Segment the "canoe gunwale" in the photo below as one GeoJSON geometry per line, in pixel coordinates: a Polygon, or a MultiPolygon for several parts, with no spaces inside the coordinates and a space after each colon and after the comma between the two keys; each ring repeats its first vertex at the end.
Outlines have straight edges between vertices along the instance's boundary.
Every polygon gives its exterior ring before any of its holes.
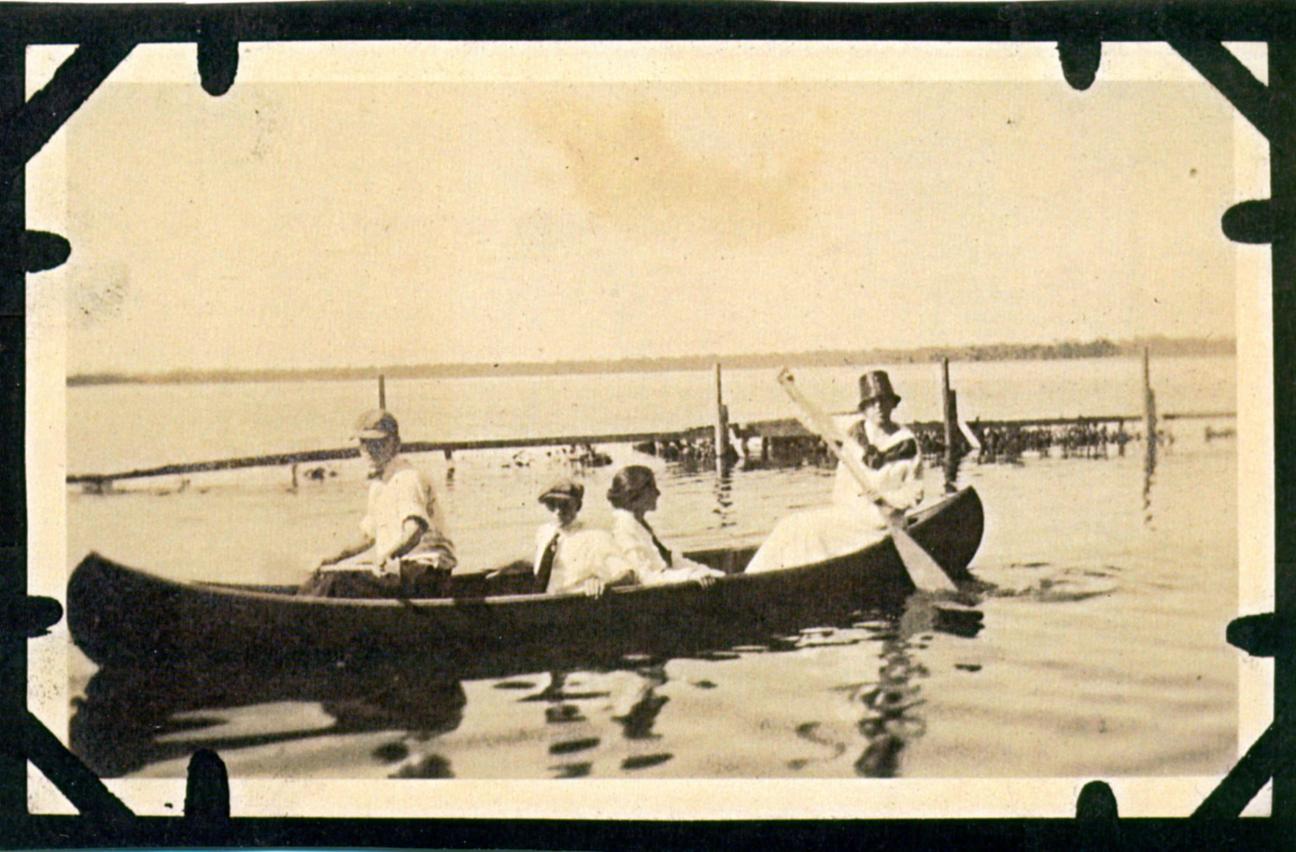
{"type": "MultiPolygon", "coordinates": [[[[437,609],[460,607],[541,605],[553,602],[589,600],[589,596],[579,592],[556,594],[539,593],[435,598],[336,598],[294,595],[237,584],[201,581],[177,581],[126,566],[93,552],[86,559],[94,559],[189,593],[200,593],[218,598],[235,598],[304,606],[437,609]]],[[[865,559],[892,543],[889,535],[858,550],[811,563],[758,574],[735,573],[716,578],[716,587],[736,583],[770,583],[780,579],[810,574],[845,560],[865,559]]],[[[969,487],[928,506],[908,519],[907,528],[921,530],[925,523],[968,492],[976,493],[969,487]]],[[[686,582],[666,585],[609,587],[604,596],[645,596],[671,592],[694,584],[686,582]]],[[[690,552],[685,555],[743,550],[747,547],[713,548],[690,552]]]]}

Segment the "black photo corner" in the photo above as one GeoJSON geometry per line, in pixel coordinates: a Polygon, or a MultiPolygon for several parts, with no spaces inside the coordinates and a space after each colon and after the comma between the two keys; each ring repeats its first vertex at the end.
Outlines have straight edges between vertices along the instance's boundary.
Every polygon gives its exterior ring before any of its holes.
{"type": "Polygon", "coordinates": [[[1127,2],[844,3],[722,2],[499,2],[340,2],[174,5],[5,3],[0,5],[0,173],[3,187],[0,377],[3,381],[0,541],[0,639],[3,643],[0,709],[5,723],[0,752],[0,816],[6,848],[215,847],[611,849],[784,848],[1145,848],[1262,849],[1291,844],[1296,821],[1296,570],[1296,309],[1296,3],[1131,0],[1127,2]],[[1103,86],[1103,47],[1115,42],[1152,42],[1167,45],[1269,141],[1271,197],[1250,199],[1218,212],[1218,229],[1236,243],[1269,245],[1272,257],[1276,611],[1239,618],[1212,640],[1248,655],[1275,659],[1274,720],[1190,816],[1183,819],[1124,819],[1118,786],[1095,777],[1078,792],[1072,819],[919,821],[870,819],[749,821],[409,820],[243,818],[230,811],[230,780],[218,750],[198,749],[190,756],[184,806],[172,817],[137,817],[27,709],[27,643],[36,642],[65,616],[58,602],[27,595],[28,548],[24,445],[25,293],[79,250],[73,239],[28,225],[23,168],[137,46],[160,43],[195,44],[197,85],[213,99],[239,86],[239,44],[332,40],[417,41],[777,40],[1026,42],[1056,45],[1057,74],[1077,93],[1103,86]],[[46,86],[26,98],[25,49],[48,44],[76,46],[46,86]],[[28,814],[27,764],[48,778],[78,810],[77,817],[28,814]],[[1263,84],[1230,52],[1229,41],[1268,44],[1268,82],[1263,84]],[[1272,780],[1272,817],[1239,819],[1242,809],[1272,780]]]}

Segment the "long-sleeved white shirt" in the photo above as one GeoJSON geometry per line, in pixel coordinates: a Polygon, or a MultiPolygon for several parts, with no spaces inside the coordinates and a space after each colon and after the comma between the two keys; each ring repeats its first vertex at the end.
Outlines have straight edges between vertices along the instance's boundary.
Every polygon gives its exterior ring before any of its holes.
{"type": "MultiPolygon", "coordinates": [[[[866,420],[858,420],[847,433],[853,438],[847,441],[844,451],[854,453],[861,461],[871,487],[893,510],[906,511],[921,502],[923,496],[922,469],[922,455],[915,435],[907,428],[899,425],[889,434],[875,427],[866,420]],[[873,450],[869,452],[854,437],[861,433],[873,450]]],[[[885,524],[884,509],[875,504],[871,495],[866,495],[863,488],[846,465],[839,462],[836,473],[832,498],[835,505],[855,506],[864,512],[872,512],[881,526],[885,524]]]]}
{"type": "Polygon", "coordinates": [[[654,542],[652,533],[628,510],[613,509],[612,535],[626,560],[633,568],[639,583],[646,585],[654,585],[695,580],[710,576],[723,576],[723,572],[713,569],[672,552],[671,563],[667,563],[654,542]]]}

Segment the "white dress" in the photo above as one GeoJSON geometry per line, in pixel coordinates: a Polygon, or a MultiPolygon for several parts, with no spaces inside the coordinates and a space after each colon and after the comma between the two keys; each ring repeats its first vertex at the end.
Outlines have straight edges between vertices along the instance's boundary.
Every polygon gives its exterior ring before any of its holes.
{"type": "Polygon", "coordinates": [[[721,577],[724,573],[693,561],[679,554],[672,553],[668,564],[652,534],[631,512],[623,509],[613,509],[612,535],[625,559],[633,568],[640,584],[647,585],[656,585],[696,580],[706,577],[721,577]]]}
{"type": "Polygon", "coordinates": [[[889,434],[860,419],[849,429],[855,440],[848,441],[844,449],[862,459],[873,490],[885,499],[887,506],[880,506],[867,496],[846,465],[838,462],[831,505],[794,514],[780,521],[746,567],[745,573],[756,573],[811,564],[858,550],[887,536],[891,515],[900,514],[921,502],[923,491],[921,479],[922,461],[916,438],[909,429],[899,426],[889,434]]]}

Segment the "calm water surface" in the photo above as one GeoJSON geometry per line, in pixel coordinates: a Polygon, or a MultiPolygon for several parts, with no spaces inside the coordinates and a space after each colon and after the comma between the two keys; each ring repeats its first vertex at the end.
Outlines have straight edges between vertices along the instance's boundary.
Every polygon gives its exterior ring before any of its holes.
{"type": "MultiPolygon", "coordinates": [[[[986,535],[972,571],[989,586],[980,596],[981,630],[943,620],[919,599],[897,613],[859,613],[854,621],[680,659],[628,658],[607,669],[508,673],[496,679],[445,681],[407,665],[342,667],[268,679],[248,667],[237,680],[98,671],[75,650],[73,745],[96,769],[112,775],[182,776],[193,748],[217,748],[234,777],[290,774],[301,777],[737,777],[1189,775],[1224,772],[1236,754],[1237,662],[1222,633],[1237,609],[1236,460],[1232,440],[1204,441],[1201,421],[1184,421],[1149,482],[1138,445],[1107,459],[1026,458],[1024,465],[964,465],[959,482],[976,486],[987,509],[986,535]]],[[[296,582],[314,556],[351,536],[365,500],[359,465],[342,463],[290,493],[285,470],[193,479],[182,492],[176,479],[143,483],[139,491],[108,496],[69,493],[69,557],[74,563],[90,549],[169,576],[256,582],[296,582]]],[[[644,460],[658,468],[665,495],[654,526],[679,548],[756,543],[787,511],[828,501],[832,472],[815,469],[691,473],[638,455],[626,447],[608,447],[618,464],[644,460]]],[[[467,569],[526,557],[543,512],[533,498],[549,479],[572,468],[559,457],[534,452],[457,455],[452,469],[442,457],[416,456],[440,488],[467,569]]],[[[262,419],[265,386],[243,386],[212,392],[156,431],[154,445],[177,453],[128,460],[132,443],[111,430],[84,432],[69,456],[94,467],[339,444],[262,419]],[[233,433],[195,456],[184,449],[221,409],[271,437],[254,448],[233,433]]],[[[1197,359],[1158,389],[1163,410],[1232,409],[1230,359],[1197,359]]],[[[985,416],[1067,413],[1063,401],[1093,413],[1137,411],[1138,372],[1128,384],[1067,364],[1090,394],[1040,391],[1055,410],[981,410],[985,416]]],[[[603,494],[613,466],[584,471],[590,522],[606,519],[603,494]]],[[[69,392],[69,424],[83,411],[105,419],[104,387],[69,392]]],[[[926,366],[898,384],[916,418],[928,417],[918,373],[935,387],[937,374],[926,366]]],[[[849,384],[825,371],[819,396],[849,398],[849,384]]],[[[539,412],[534,428],[562,427],[568,415],[539,412]]],[[[322,384],[294,391],[302,396],[342,394],[344,387],[322,384]]],[[[129,390],[166,404],[177,388],[129,390]]],[[[506,423],[517,400],[507,393],[494,403],[506,423]]],[[[955,376],[965,411],[975,382],[955,376]]],[[[928,471],[929,493],[941,491],[940,471],[928,471]]],[[[645,428],[607,416],[610,430],[645,428]]]]}

